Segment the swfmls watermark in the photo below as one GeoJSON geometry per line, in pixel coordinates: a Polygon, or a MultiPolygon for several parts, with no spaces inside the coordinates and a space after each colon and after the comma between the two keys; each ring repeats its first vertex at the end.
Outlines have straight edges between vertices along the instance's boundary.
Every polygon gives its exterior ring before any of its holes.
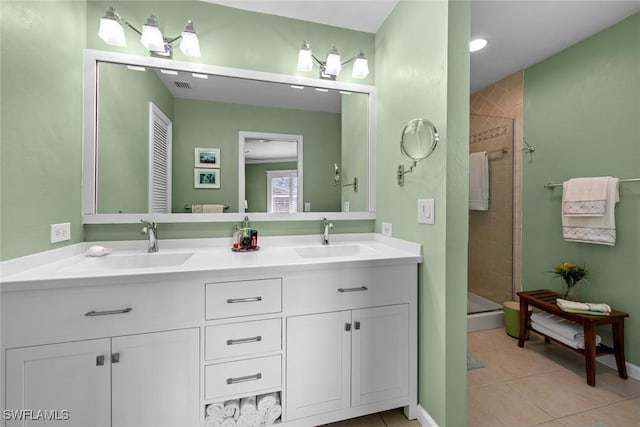
{"type": "Polygon", "coordinates": [[[17,410],[7,409],[2,412],[3,420],[8,421],[68,421],[70,418],[70,411],[65,409],[60,410],[56,409],[40,409],[36,410],[30,409],[21,409],[17,410]]]}

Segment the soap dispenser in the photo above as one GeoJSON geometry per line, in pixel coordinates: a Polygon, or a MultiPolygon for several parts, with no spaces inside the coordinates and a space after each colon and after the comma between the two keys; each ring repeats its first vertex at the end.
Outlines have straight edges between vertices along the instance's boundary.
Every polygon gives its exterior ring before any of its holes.
{"type": "Polygon", "coordinates": [[[234,226],[234,227],[232,235],[232,248],[234,249],[238,249],[240,240],[239,227],[236,223],[234,226]]]}

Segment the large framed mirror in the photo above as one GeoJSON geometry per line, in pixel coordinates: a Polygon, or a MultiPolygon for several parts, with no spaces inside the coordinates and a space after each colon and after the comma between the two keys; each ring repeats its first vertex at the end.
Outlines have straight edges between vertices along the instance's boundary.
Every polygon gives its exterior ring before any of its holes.
{"type": "Polygon", "coordinates": [[[84,56],[83,223],[138,223],[141,217],[159,222],[237,221],[247,214],[255,221],[338,219],[375,219],[375,88],[371,86],[306,78],[86,49],[84,56]],[[359,191],[334,181],[336,163],[345,182],[358,179],[359,191]]]}

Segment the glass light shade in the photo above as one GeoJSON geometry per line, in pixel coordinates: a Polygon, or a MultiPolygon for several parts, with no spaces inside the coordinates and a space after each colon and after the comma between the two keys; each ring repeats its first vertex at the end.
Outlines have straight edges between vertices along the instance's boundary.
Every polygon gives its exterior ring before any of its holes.
{"type": "Polygon", "coordinates": [[[356,57],[353,65],[352,74],[352,78],[364,79],[369,73],[368,61],[362,52],[356,57]]]}
{"type": "Polygon", "coordinates": [[[179,47],[182,52],[185,56],[196,57],[200,57],[200,51],[199,40],[197,34],[193,32],[186,32],[186,31],[182,33],[179,47]]]}
{"type": "Polygon", "coordinates": [[[313,67],[313,63],[312,52],[308,43],[306,41],[299,50],[297,70],[302,71],[311,71],[313,67]]]}
{"type": "Polygon", "coordinates": [[[158,23],[155,17],[151,15],[143,26],[142,35],[140,40],[142,44],[147,50],[152,51],[165,51],[163,36],[158,27],[158,23]]]}
{"type": "Polygon", "coordinates": [[[126,46],[126,42],[124,30],[120,23],[116,20],[114,12],[115,11],[109,10],[101,20],[98,34],[100,38],[104,40],[106,44],[117,46],[126,46]]]}
{"type": "Polygon", "coordinates": [[[333,46],[328,55],[325,68],[325,73],[331,75],[336,76],[340,73],[341,69],[341,58],[336,47],[333,46]]]}

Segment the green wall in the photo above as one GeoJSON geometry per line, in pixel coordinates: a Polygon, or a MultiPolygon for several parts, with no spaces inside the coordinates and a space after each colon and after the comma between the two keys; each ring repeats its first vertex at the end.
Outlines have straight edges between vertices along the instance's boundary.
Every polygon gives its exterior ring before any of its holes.
{"type": "Polygon", "coordinates": [[[97,166],[99,179],[97,183],[98,213],[139,213],[148,211],[149,164],[149,102],[153,102],[168,118],[173,120],[174,100],[173,96],[152,70],[141,71],[131,70],[119,64],[101,63],[99,67],[98,108],[98,147],[97,166]]]}
{"type": "MultiPolygon", "coordinates": [[[[548,272],[562,260],[586,265],[592,277],[580,286],[580,297],[585,300],[606,303],[631,314],[626,322],[625,345],[627,361],[640,366],[640,343],[638,332],[640,328],[640,264],[637,257],[640,252],[640,185],[636,183],[620,183],[620,200],[616,208],[617,243],[614,247],[592,244],[565,242],[562,238],[560,207],[562,188],[546,189],[542,185],[548,182],[560,183],[572,177],[610,175],[622,178],[638,178],[640,153],[638,138],[640,134],[640,14],[637,14],[525,70],[524,91],[524,136],[537,148],[533,156],[525,155],[523,167],[523,220],[522,283],[524,289],[546,288],[560,290],[560,283],[548,272]]],[[[609,336],[604,328],[598,333],[609,336]]]]}
{"type": "Polygon", "coordinates": [[[469,30],[469,3],[461,1],[401,1],[376,35],[376,85],[378,89],[377,216],[375,230],[380,232],[382,222],[392,222],[394,236],[421,243],[424,261],[419,270],[419,365],[418,394],[419,402],[440,426],[462,426],[466,424],[466,276],[467,254],[468,118],[469,70],[468,42],[469,30]],[[413,173],[407,175],[404,187],[397,186],[395,175],[398,163],[409,164],[409,160],[401,156],[398,136],[408,121],[417,117],[429,119],[435,124],[441,136],[441,141],[433,155],[418,164],[413,173]],[[418,225],[416,220],[417,202],[421,198],[435,198],[435,225],[418,225]]]}
{"type": "Polygon", "coordinates": [[[245,164],[245,195],[249,208],[247,212],[267,212],[267,171],[288,170],[297,170],[297,162],[281,162],[279,163],[267,163],[245,164]]]}
{"type": "Polygon", "coordinates": [[[340,113],[307,111],[182,99],[175,99],[173,160],[173,212],[184,212],[184,205],[195,203],[218,203],[230,205],[228,212],[238,212],[238,135],[241,131],[303,135],[303,192],[304,200],[312,203],[312,211],[340,211],[340,191],[333,184],[334,163],[340,160],[340,113]],[[221,189],[193,189],[193,164],[195,147],[221,148],[221,189]]]}
{"type": "Polygon", "coordinates": [[[71,243],[83,242],[83,230],[81,222],[81,170],[82,50],[85,46],[86,4],[79,1],[58,1],[36,2],[2,0],[0,4],[1,73],[0,84],[2,88],[1,107],[1,144],[0,259],[4,260],[59,247],[70,242],[49,244],[50,223],[71,222],[71,243]]]}
{"type": "Polygon", "coordinates": [[[342,144],[340,170],[343,186],[354,182],[354,178],[358,177],[358,192],[354,191],[353,186],[342,187],[342,201],[343,205],[340,210],[344,210],[344,202],[349,202],[349,211],[354,212],[368,212],[368,164],[369,152],[368,147],[369,133],[368,122],[360,119],[368,115],[368,95],[352,93],[347,95],[342,95],[342,144]]]}

